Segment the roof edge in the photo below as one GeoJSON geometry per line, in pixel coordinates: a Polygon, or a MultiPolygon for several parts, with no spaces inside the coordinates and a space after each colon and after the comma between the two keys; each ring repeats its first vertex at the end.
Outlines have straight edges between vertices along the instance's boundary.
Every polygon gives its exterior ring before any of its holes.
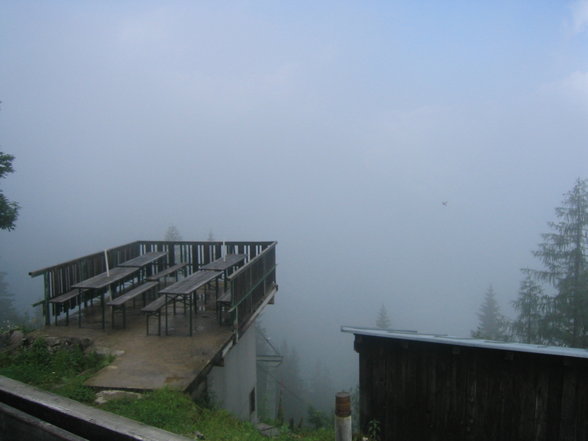
{"type": "Polygon", "coordinates": [[[529,353],[545,355],[550,355],[588,359],[588,349],[563,347],[541,345],[511,342],[495,341],[464,337],[457,337],[444,334],[427,334],[414,331],[358,327],[348,326],[341,326],[341,332],[351,333],[371,337],[388,338],[393,339],[460,346],[529,353]]]}

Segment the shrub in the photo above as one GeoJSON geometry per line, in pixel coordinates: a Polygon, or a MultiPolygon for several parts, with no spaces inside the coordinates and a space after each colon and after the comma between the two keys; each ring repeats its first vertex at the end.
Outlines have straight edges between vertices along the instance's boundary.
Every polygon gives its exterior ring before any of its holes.
{"type": "Polygon", "coordinates": [[[85,354],[79,346],[58,349],[54,351],[50,350],[44,339],[38,338],[29,346],[14,352],[0,354],[0,374],[25,383],[35,385],[76,400],[84,402],[91,402],[94,398],[94,392],[83,384],[88,378],[111,361],[111,359],[94,353],[85,354]]]}

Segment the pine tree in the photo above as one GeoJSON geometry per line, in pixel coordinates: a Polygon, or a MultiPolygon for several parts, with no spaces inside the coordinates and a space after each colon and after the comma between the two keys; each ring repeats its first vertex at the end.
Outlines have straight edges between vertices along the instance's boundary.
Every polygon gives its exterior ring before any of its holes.
{"type": "Polygon", "coordinates": [[[545,313],[549,299],[544,296],[542,287],[538,284],[528,275],[521,283],[517,300],[513,301],[513,307],[517,311],[518,315],[512,324],[512,329],[514,336],[524,343],[537,343],[535,344],[547,343],[546,336],[548,333],[545,321],[545,313]]]}
{"type": "Polygon", "coordinates": [[[336,392],[334,387],[332,384],[332,376],[328,369],[323,366],[321,360],[317,360],[314,370],[308,383],[309,385],[308,397],[315,411],[319,411],[326,415],[330,415],[333,413],[334,397],[336,392]]]}
{"type": "Polygon", "coordinates": [[[14,303],[13,294],[10,294],[8,284],[4,281],[5,273],[0,271],[0,329],[5,328],[18,319],[18,313],[14,307],[14,303]]]}
{"type": "Polygon", "coordinates": [[[390,329],[391,325],[391,323],[387,310],[384,305],[382,305],[379,312],[376,322],[376,326],[381,329],[390,329]]]}
{"type": "Polygon", "coordinates": [[[181,241],[182,237],[175,225],[170,225],[167,230],[165,235],[164,240],[170,242],[181,241]]]}
{"type": "Polygon", "coordinates": [[[500,312],[500,309],[493,288],[491,284],[485,294],[484,301],[478,313],[479,323],[476,331],[472,332],[472,337],[494,340],[506,340],[507,336],[507,328],[506,321],[500,312]]]}
{"type": "Polygon", "coordinates": [[[285,341],[280,348],[280,352],[283,357],[283,361],[277,370],[277,374],[280,390],[281,405],[283,409],[283,415],[286,420],[293,419],[297,421],[306,416],[307,404],[304,400],[306,393],[303,381],[300,374],[299,359],[298,354],[295,348],[290,349],[285,341]]]}
{"type": "MultiPolygon", "coordinates": [[[[11,201],[5,197],[0,189],[0,229],[7,230],[9,231],[14,229],[16,220],[18,216],[19,207],[18,203],[11,201]]],[[[6,174],[15,172],[12,166],[12,161],[14,160],[14,156],[0,152],[0,178],[4,178],[6,174]]]]}
{"type": "Polygon", "coordinates": [[[545,317],[549,322],[549,338],[553,343],[573,347],[588,347],[588,263],[587,259],[588,243],[588,185],[586,180],[578,179],[571,191],[565,194],[561,207],[556,208],[557,222],[547,223],[553,231],[542,235],[543,241],[533,254],[538,257],[544,266],[544,270],[526,270],[527,273],[541,281],[547,282],[554,286],[556,294],[549,302],[545,317]]]}

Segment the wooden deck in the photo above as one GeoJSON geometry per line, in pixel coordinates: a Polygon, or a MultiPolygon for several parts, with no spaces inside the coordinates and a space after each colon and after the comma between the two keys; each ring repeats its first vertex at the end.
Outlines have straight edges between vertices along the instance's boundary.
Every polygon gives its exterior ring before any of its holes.
{"type": "Polygon", "coordinates": [[[151,390],[167,386],[193,393],[215,363],[222,363],[222,357],[250,326],[268,303],[272,303],[278,288],[276,281],[276,242],[158,241],[136,241],[107,250],[105,260],[105,252],[100,252],[30,272],[31,277],[44,276],[44,298],[35,304],[43,309],[46,326],[36,334],[47,336],[89,338],[97,351],[116,355],[115,361],[88,381],[88,385],[101,389],[151,390]],[[201,274],[187,277],[173,289],[181,292],[168,293],[168,299],[184,296],[188,302],[175,302],[171,307],[162,309],[161,323],[167,323],[167,334],[146,336],[146,317],[141,312],[142,304],[126,308],[126,328],[120,329],[120,317],[111,315],[105,306],[108,300],[107,288],[111,287],[111,292],[118,291],[111,285],[135,279],[142,270],[138,267],[124,268],[118,264],[142,264],[162,258],[161,267],[166,268],[182,265],[201,274]],[[90,296],[78,297],[62,303],[55,302],[73,289],[94,291],[99,300],[98,305],[86,302],[90,296]],[[217,303],[216,295],[229,291],[228,303],[217,303]],[[214,293],[205,294],[203,286],[214,279],[214,293]],[[225,308],[225,324],[221,326],[217,306],[225,308]],[[197,299],[197,312],[187,313],[192,299],[197,299]],[[195,271],[208,265],[217,267],[217,271],[195,271]],[[69,318],[82,326],[65,326],[65,321],[69,318]],[[107,259],[111,266],[110,275],[105,275],[107,259]],[[118,326],[111,326],[114,319],[118,326]]]}
{"type": "Polygon", "coordinates": [[[87,381],[86,385],[101,389],[152,390],[166,386],[189,392],[191,387],[213,364],[215,359],[227,344],[231,344],[233,333],[231,326],[219,326],[216,315],[214,298],[210,298],[207,306],[208,310],[199,313],[193,317],[195,326],[193,336],[188,336],[188,315],[184,313],[182,305],[178,303],[176,314],[169,307],[168,316],[169,336],[145,335],[145,316],[140,311],[141,307],[138,303],[136,308],[126,308],[126,329],[117,328],[113,329],[109,320],[105,331],[101,327],[101,311],[96,307],[84,310],[83,327],[71,326],[48,326],[35,333],[45,336],[88,338],[94,343],[92,348],[99,352],[115,354],[116,358],[112,363],[87,381]]]}

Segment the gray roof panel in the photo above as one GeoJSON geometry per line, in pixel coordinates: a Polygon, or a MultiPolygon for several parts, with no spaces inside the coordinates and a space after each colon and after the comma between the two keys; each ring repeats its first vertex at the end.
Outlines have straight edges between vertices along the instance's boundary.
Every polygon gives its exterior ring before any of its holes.
{"type": "Polygon", "coordinates": [[[443,334],[434,334],[418,333],[417,331],[395,330],[346,326],[342,326],[340,331],[360,335],[387,338],[402,340],[433,343],[489,349],[561,356],[579,358],[588,358],[588,349],[550,346],[509,342],[495,341],[463,337],[456,337],[443,334]]]}

